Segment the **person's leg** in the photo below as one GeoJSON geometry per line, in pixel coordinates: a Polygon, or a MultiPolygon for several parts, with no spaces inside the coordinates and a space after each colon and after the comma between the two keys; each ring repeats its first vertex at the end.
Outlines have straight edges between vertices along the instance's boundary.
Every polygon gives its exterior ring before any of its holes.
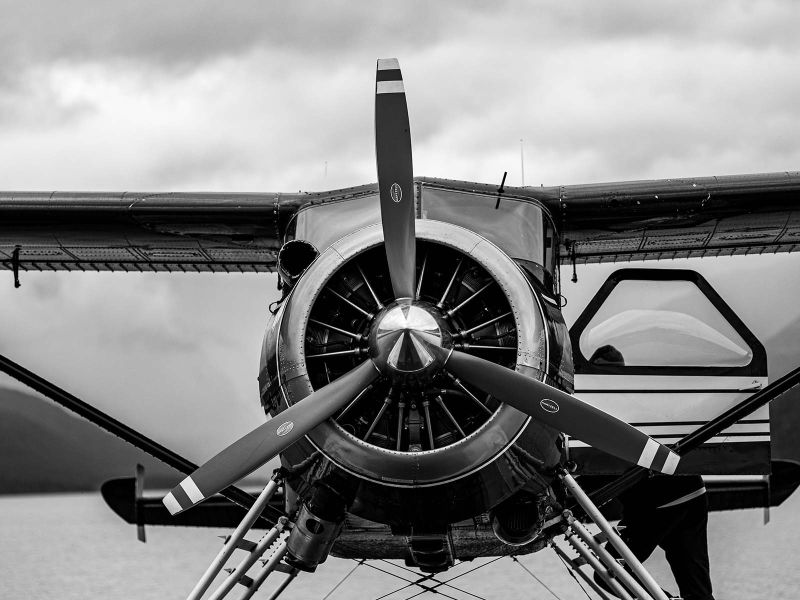
{"type": "Polygon", "coordinates": [[[659,545],[663,548],[682,596],[686,600],[713,600],[709,564],[707,534],[708,506],[707,496],[705,494],[675,508],[682,508],[683,516],[679,525],[664,538],[659,545]]]}
{"type": "Polygon", "coordinates": [[[641,563],[644,562],[671,532],[679,525],[682,518],[681,511],[673,509],[653,509],[635,512],[631,511],[620,521],[621,537],[641,563]]]}

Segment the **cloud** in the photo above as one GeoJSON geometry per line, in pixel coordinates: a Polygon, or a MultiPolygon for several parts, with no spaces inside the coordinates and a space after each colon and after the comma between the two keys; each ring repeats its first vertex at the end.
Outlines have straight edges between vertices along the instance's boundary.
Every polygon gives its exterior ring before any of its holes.
{"type": "Polygon", "coordinates": [[[450,24],[460,22],[464,15],[475,18],[502,7],[487,8],[478,3],[441,2],[433,6],[418,0],[399,6],[390,3],[358,4],[340,1],[327,2],[324,7],[312,2],[270,3],[249,0],[223,5],[209,0],[162,3],[152,0],[127,0],[111,3],[98,3],[82,0],[67,4],[52,0],[21,4],[8,2],[0,30],[0,49],[18,65],[33,64],[58,60],[71,62],[130,61],[153,64],[163,69],[191,69],[207,61],[244,54],[256,49],[268,50],[276,61],[295,60],[300,53],[306,61],[333,54],[344,57],[383,42],[428,45],[435,43],[448,29],[450,24]]]}
{"type": "Polygon", "coordinates": [[[774,0],[760,3],[757,7],[751,3],[739,0],[722,4],[708,0],[696,2],[675,2],[652,4],[630,1],[608,4],[588,1],[556,4],[547,13],[548,24],[569,37],[602,42],[627,40],[646,44],[655,41],[668,41],[676,46],[701,42],[760,49],[772,47],[796,47],[798,42],[791,21],[797,14],[797,8],[788,3],[774,0]]]}
{"type": "Polygon", "coordinates": [[[78,100],[64,97],[59,91],[41,70],[36,68],[20,71],[0,82],[0,131],[46,131],[53,128],[57,128],[90,115],[94,106],[90,101],[83,99],[78,100]]]}
{"type": "Polygon", "coordinates": [[[723,4],[708,1],[667,3],[652,6],[630,1],[606,5],[587,0],[565,4],[521,1],[494,3],[444,1],[431,4],[419,0],[400,4],[382,2],[374,3],[327,2],[324,6],[309,2],[269,4],[253,0],[221,5],[217,2],[180,0],[165,4],[154,0],[126,0],[104,4],[84,0],[68,3],[42,0],[28,3],[2,2],[4,18],[0,30],[0,50],[17,65],[63,60],[75,62],[117,60],[148,62],[163,68],[190,68],[219,57],[245,54],[257,47],[269,51],[278,60],[302,54],[308,60],[333,54],[347,59],[375,46],[430,49],[458,38],[469,39],[479,46],[508,44],[509,38],[527,34],[522,40],[530,47],[541,40],[566,42],[671,39],[675,42],[713,40],[757,47],[796,45],[793,23],[798,9],[785,2],[761,2],[757,8],[743,1],[723,4]]]}
{"type": "Polygon", "coordinates": [[[519,138],[525,138],[529,180],[550,184],[615,179],[786,169],[799,159],[794,103],[800,84],[792,76],[797,40],[790,27],[800,9],[786,3],[720,5],[707,2],[644,6],[630,1],[609,6],[588,2],[559,4],[510,2],[489,6],[480,3],[326,4],[265,5],[256,1],[232,4],[127,2],[87,6],[40,2],[14,6],[0,27],[6,77],[0,76],[0,103],[7,117],[0,121],[0,160],[9,165],[0,178],[0,187],[98,189],[203,189],[289,191],[335,188],[374,180],[372,128],[373,67],[376,56],[401,56],[409,97],[417,174],[495,181],[506,169],[518,184],[519,138]]]}
{"type": "Polygon", "coordinates": [[[204,460],[263,421],[256,378],[262,337],[266,327],[267,306],[276,296],[274,275],[167,276],[163,274],[23,273],[23,287],[16,290],[10,285],[0,287],[0,297],[7,308],[0,317],[0,352],[115,417],[194,460],[204,460]]]}

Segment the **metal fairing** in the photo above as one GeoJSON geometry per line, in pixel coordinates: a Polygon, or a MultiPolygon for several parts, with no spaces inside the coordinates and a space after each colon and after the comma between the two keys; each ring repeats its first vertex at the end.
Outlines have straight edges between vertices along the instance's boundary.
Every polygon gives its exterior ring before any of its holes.
{"type": "MultiPolygon", "coordinates": [[[[484,425],[460,441],[434,450],[407,452],[388,450],[360,440],[329,419],[281,454],[283,465],[299,472],[289,483],[301,497],[310,493],[313,481],[334,476],[352,499],[349,513],[402,530],[411,527],[436,527],[479,515],[524,486],[539,492],[548,485],[538,473],[557,464],[562,458],[558,443],[561,433],[538,423],[510,406],[501,405],[484,425]]],[[[569,355],[567,331],[557,307],[545,307],[531,279],[501,250],[474,232],[444,222],[417,220],[417,240],[439,243],[462,253],[479,262],[497,282],[508,299],[517,327],[517,371],[569,387],[572,377],[564,357],[569,355]]],[[[265,339],[260,378],[263,407],[274,415],[312,393],[304,351],[306,327],[311,310],[325,284],[345,263],[382,242],[381,226],[368,226],[336,242],[316,259],[293,289],[269,327],[265,339]]]]}
{"type": "Polygon", "coordinates": [[[549,350],[545,382],[570,393],[574,392],[574,366],[570,334],[559,305],[559,299],[546,291],[537,279],[526,272],[527,277],[535,290],[545,317],[545,322],[548,328],[549,350]]]}
{"type": "MultiPolygon", "coordinates": [[[[395,535],[391,527],[348,515],[344,528],[333,548],[331,555],[341,558],[358,559],[368,556],[372,559],[397,560],[405,560],[409,554],[407,536],[395,535]]],[[[522,546],[508,546],[499,542],[493,531],[488,517],[479,517],[454,523],[448,529],[446,538],[454,559],[463,560],[507,554],[521,555],[536,552],[544,548],[546,544],[544,537],[522,546]]]]}

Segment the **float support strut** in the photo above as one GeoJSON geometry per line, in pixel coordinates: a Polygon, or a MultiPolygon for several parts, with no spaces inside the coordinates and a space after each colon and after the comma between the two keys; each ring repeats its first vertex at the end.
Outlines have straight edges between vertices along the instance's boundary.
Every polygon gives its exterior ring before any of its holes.
{"type": "MultiPolygon", "coordinates": [[[[287,552],[287,543],[284,539],[270,558],[266,562],[253,579],[253,583],[240,598],[240,600],[249,600],[258,590],[270,574],[274,572],[287,552]]],[[[272,600],[278,597],[294,578],[297,574],[297,569],[293,569],[289,574],[286,580],[284,580],[269,599],[272,600]]]]}
{"type": "Polygon", "coordinates": [[[186,600],[199,600],[208,588],[212,581],[223,568],[226,562],[258,518],[278,488],[283,476],[279,469],[264,488],[241,522],[224,544],[219,552],[188,596],[186,600]]]}
{"type": "MultiPolygon", "coordinates": [[[[220,600],[228,594],[233,588],[246,574],[250,568],[269,548],[278,538],[289,522],[287,517],[281,517],[276,525],[265,534],[247,555],[229,575],[215,592],[211,596],[209,600],[220,600]]],[[[280,545],[285,546],[285,541],[280,545]]]]}
{"type": "MultiPolygon", "coordinates": [[[[597,525],[631,570],[641,582],[649,595],[656,600],[670,600],[654,579],[619,536],[615,529],[601,513],[597,507],[569,473],[562,469],[558,474],[561,480],[579,504],[589,518],[597,525]]],[[[578,522],[574,520],[570,513],[569,517],[573,522],[569,525],[583,538],[585,534],[602,552],[607,552],[578,522]],[[583,529],[584,535],[579,531],[583,529]]],[[[645,591],[640,589],[630,590],[639,595],[645,591]]],[[[612,569],[614,565],[609,565],[612,569]]]]}

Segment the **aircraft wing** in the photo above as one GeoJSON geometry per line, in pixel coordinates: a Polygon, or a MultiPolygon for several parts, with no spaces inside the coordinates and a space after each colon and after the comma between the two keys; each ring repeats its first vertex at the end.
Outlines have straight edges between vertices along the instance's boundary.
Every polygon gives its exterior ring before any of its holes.
{"type": "MultiPolygon", "coordinates": [[[[800,172],[777,173],[540,187],[504,187],[503,196],[538,200],[548,206],[561,237],[561,260],[563,264],[664,259],[772,252],[788,252],[800,250],[800,172]]],[[[427,184],[467,191],[497,194],[498,186],[444,180],[426,179],[427,184]]]]}
{"type": "Polygon", "coordinates": [[[313,194],[276,194],[150,193],[0,192],[0,264],[6,269],[31,270],[148,271],[273,271],[284,226],[300,205],[315,200],[313,194]]]}
{"type": "Polygon", "coordinates": [[[773,252],[790,252],[800,249],[800,172],[646,181],[564,187],[560,189],[557,208],[561,226],[564,262],[572,261],[573,251],[576,260],[582,262],[644,260],[773,252]]]}
{"type": "MultiPolygon", "coordinates": [[[[272,271],[287,226],[302,205],[347,200],[375,192],[375,184],[315,194],[247,193],[148,193],[0,192],[0,267],[6,269],[41,270],[153,271],[272,271]]],[[[577,263],[667,259],[687,257],[795,251],[800,249],[800,172],[539,187],[504,187],[500,195],[497,185],[429,178],[416,179],[418,185],[540,201],[548,208],[560,233],[561,261],[565,264],[577,263]]]]}

